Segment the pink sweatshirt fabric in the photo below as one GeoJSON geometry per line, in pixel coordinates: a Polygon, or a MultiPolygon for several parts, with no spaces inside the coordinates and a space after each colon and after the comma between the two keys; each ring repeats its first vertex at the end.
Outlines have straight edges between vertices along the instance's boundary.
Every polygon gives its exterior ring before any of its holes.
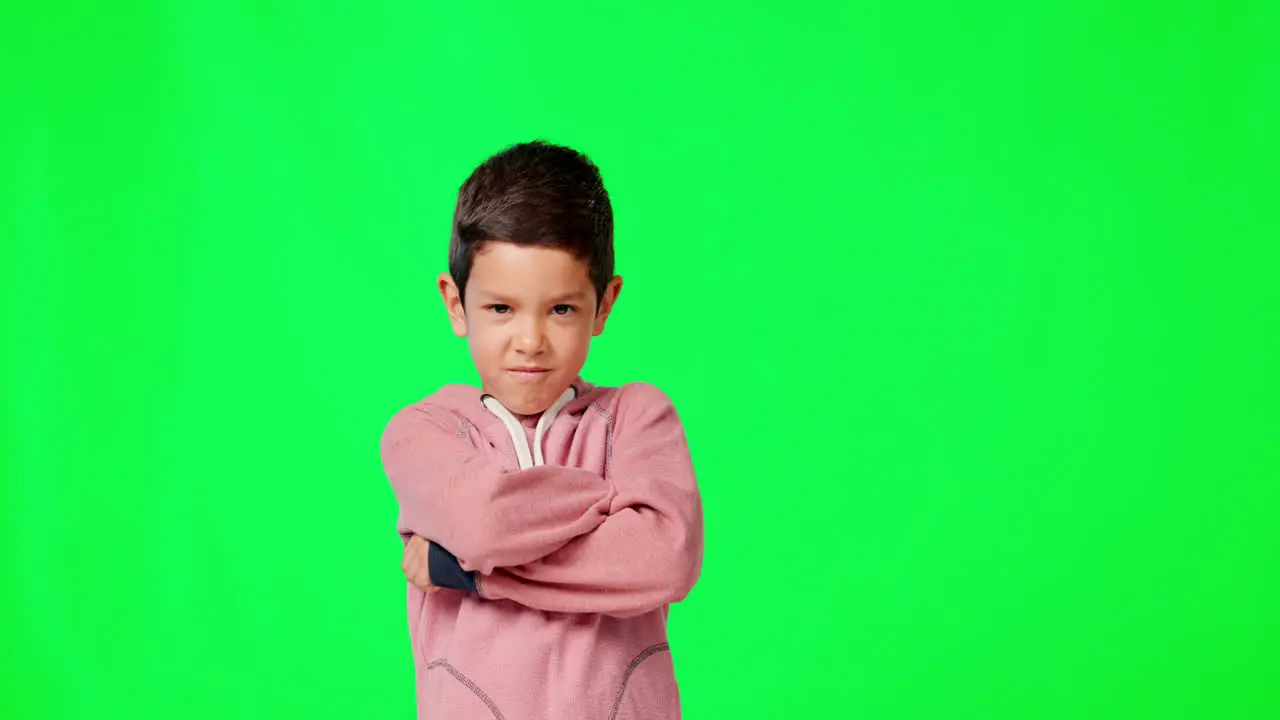
{"type": "MultiPolygon", "coordinates": [[[[652,384],[633,383],[617,388],[594,387],[580,379],[572,386],[576,393],[544,431],[541,446],[545,464],[521,470],[512,431],[476,387],[451,385],[395,414],[382,437],[382,460],[400,506],[399,531],[431,539],[456,555],[464,570],[478,571],[479,594],[443,589],[428,596],[410,585],[408,595],[408,623],[415,662],[419,718],[443,720],[616,720],[680,718],[679,694],[666,629],[669,605],[685,598],[700,576],[703,541],[702,507],[683,428],[670,399],[652,384]]],[[[519,426],[531,448],[536,441],[532,417],[519,426]]]]}

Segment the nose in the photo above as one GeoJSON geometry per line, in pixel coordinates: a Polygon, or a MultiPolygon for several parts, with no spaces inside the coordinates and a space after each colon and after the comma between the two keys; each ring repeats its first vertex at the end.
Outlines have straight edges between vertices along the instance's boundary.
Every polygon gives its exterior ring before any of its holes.
{"type": "Polygon", "coordinates": [[[528,317],[519,325],[514,341],[514,349],[520,353],[534,355],[539,353],[544,349],[546,335],[542,320],[537,317],[528,317]]]}

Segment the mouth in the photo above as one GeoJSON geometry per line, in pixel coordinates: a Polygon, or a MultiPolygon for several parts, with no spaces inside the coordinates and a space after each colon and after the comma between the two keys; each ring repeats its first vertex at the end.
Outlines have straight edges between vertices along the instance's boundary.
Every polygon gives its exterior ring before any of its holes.
{"type": "Polygon", "coordinates": [[[512,374],[516,380],[523,382],[530,382],[539,380],[551,371],[547,368],[530,366],[526,367],[509,368],[508,372],[512,374]]]}

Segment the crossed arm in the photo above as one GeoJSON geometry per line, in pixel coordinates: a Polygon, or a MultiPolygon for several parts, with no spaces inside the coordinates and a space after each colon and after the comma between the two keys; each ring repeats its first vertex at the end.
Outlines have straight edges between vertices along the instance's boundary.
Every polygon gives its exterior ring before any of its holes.
{"type": "Polygon", "coordinates": [[[608,479],[575,467],[543,466],[510,472],[481,455],[457,436],[454,420],[447,412],[424,405],[406,409],[392,419],[382,439],[383,464],[401,507],[401,534],[407,538],[405,573],[417,562],[441,585],[470,590],[488,599],[506,599],[543,611],[597,613],[623,617],[639,615],[684,598],[699,577],[702,555],[702,509],[683,430],[671,401],[654,386],[633,383],[622,390],[627,394],[615,420],[614,450],[608,479]]]}

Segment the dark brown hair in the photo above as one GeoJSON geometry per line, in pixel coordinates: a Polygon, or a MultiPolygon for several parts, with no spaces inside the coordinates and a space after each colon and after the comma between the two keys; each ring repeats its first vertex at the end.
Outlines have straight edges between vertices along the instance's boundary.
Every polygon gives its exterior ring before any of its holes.
{"type": "Polygon", "coordinates": [[[614,273],[613,224],[611,204],[598,169],[585,155],[567,147],[536,141],[514,145],[492,156],[474,170],[460,188],[452,226],[448,261],[449,271],[463,298],[475,254],[485,242],[499,241],[522,245],[560,248],[585,261],[599,301],[614,273]]]}

